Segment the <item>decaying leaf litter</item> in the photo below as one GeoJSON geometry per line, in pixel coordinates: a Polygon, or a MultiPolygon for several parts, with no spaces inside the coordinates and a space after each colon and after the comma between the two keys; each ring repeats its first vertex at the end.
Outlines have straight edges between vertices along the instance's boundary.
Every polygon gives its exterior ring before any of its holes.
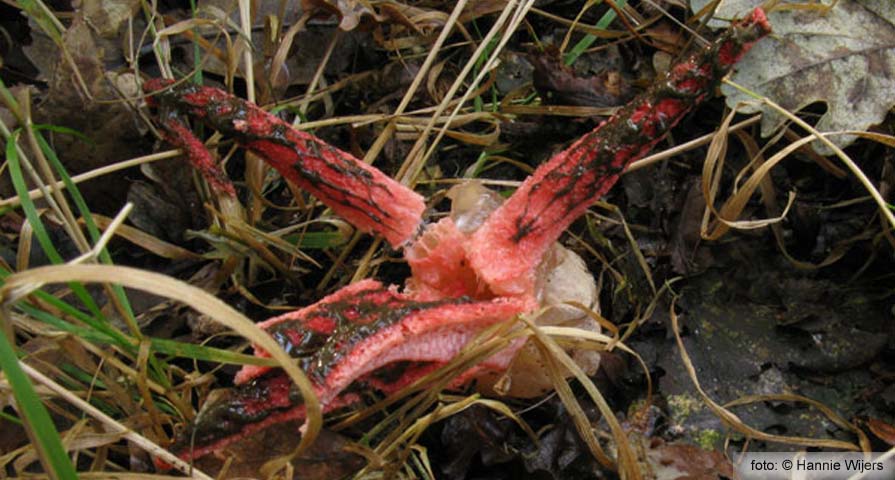
{"type": "MultiPolygon", "coordinates": [[[[597,275],[604,331],[625,341],[602,356],[596,380],[641,461],[620,467],[649,479],[658,463],[697,476],[730,469],[720,452],[729,433],[734,452],[750,437],[749,448],[792,449],[799,445],[767,434],[824,439],[830,447],[887,449],[880,425],[891,424],[891,305],[886,267],[891,260],[889,228],[848,166],[804,148],[768,172],[786,146],[796,147],[808,133],[798,126],[763,141],[744,116],[727,119],[719,101],[690,116],[665,142],[669,149],[722,128],[707,151],[686,147],[624,177],[606,200],[568,230],[564,243],[582,255],[597,275]],[[731,408],[743,425],[712,404],[760,394],[786,394],[731,408]],[[624,344],[640,354],[658,387],[651,398],[636,358],[617,350],[624,344]],[[676,321],[682,328],[685,357],[669,332],[676,321]],[[706,374],[694,380],[681,367],[682,357],[706,374]],[[813,409],[792,394],[807,396],[834,410],[813,409]],[[760,222],[785,214],[783,222],[760,222]]],[[[461,178],[482,178],[508,193],[537,164],[600,121],[594,118],[651,82],[665,55],[674,56],[691,37],[650,5],[631,2],[616,21],[598,29],[609,9],[553,2],[534,5],[522,22],[500,2],[471,2],[467,5],[377,5],[343,2],[337,17],[277,17],[279,8],[255,11],[251,50],[245,48],[247,25],[234,5],[198,5],[196,10],[148,10],[166,15],[135,53],[115,38],[141,38],[147,17],[135,4],[114,10],[85,5],[60,23],[27,3],[32,35],[45,34],[41,69],[32,94],[3,76],[15,99],[14,117],[55,126],[38,132],[51,141],[42,150],[33,129],[21,130],[15,160],[45,176],[57,153],[71,172],[94,171],[60,142],[72,142],[106,163],[143,156],[135,164],[161,157],[141,121],[111,121],[126,137],[96,130],[111,124],[90,113],[137,119],[132,61],[152,77],[172,66],[180,78],[198,65],[207,83],[228,85],[312,129],[314,133],[401,178],[417,177],[417,189],[437,212],[449,207],[444,192],[461,178]],[[490,27],[503,21],[514,34],[505,46],[487,37],[490,27]],[[547,82],[530,73],[533,65],[556,65],[561,54],[569,69],[547,68],[547,82]],[[451,101],[468,93],[469,105],[450,121],[451,101]],[[466,66],[481,84],[453,83],[466,66]],[[246,90],[243,65],[251,59],[255,88],[246,90]],[[440,143],[422,132],[450,123],[440,143]],[[456,13],[456,34],[438,38],[456,13]],[[60,52],[61,36],[81,48],[60,52]],[[487,54],[497,54],[503,65],[492,71],[487,54]],[[85,141],[57,126],[73,128],[91,140],[85,141]],[[664,40],[677,31],[678,51],[664,40]],[[315,60],[294,60],[316,50],[315,60]]],[[[398,282],[408,274],[398,256],[313,204],[313,200],[265,171],[260,163],[212,137],[242,193],[239,202],[216,204],[179,161],[146,163],[138,170],[102,175],[98,194],[83,193],[99,227],[120,234],[108,244],[116,263],[161,272],[212,292],[259,321],[275,308],[310,304],[339,285],[371,275],[398,282]],[[110,177],[119,179],[137,206],[123,226],[115,217],[124,201],[104,201],[110,177]]],[[[214,388],[226,386],[235,363],[260,361],[219,349],[239,347],[239,340],[207,333],[209,319],[232,315],[175,292],[160,296],[70,284],[63,291],[51,286],[6,309],[5,330],[27,356],[28,368],[52,377],[71,398],[57,397],[48,406],[81,471],[149,468],[151,443],[167,445],[174,424],[183,425],[214,388]],[[111,417],[103,437],[90,437],[78,395],[111,417]],[[117,421],[143,434],[122,442],[117,421]],[[185,300],[204,316],[185,311],[174,299],[185,300]],[[211,347],[188,347],[205,339],[211,347]]],[[[470,397],[470,390],[438,396],[431,389],[413,400],[357,415],[327,417],[336,439],[317,443],[325,452],[284,465],[259,456],[256,438],[231,452],[227,475],[290,475],[323,467],[322,479],[354,471],[454,478],[540,472],[559,478],[605,472],[571,425],[582,420],[602,432],[609,431],[585,391],[575,384],[567,393],[581,403],[577,411],[551,394],[542,402],[470,397]],[[518,425],[518,419],[534,429],[537,443],[518,425]],[[472,449],[466,431],[482,440],[472,449]]],[[[58,200],[6,212],[7,272],[85,255],[79,263],[107,261],[89,249],[99,236],[80,240],[76,197],[50,197],[58,200]]],[[[846,151],[886,199],[891,170],[886,122],[846,151]]],[[[11,474],[40,466],[19,429],[3,458],[11,474]]],[[[62,266],[58,279],[89,281],[87,274],[62,266]]],[[[25,274],[10,278],[3,298],[19,300],[18,280],[25,274]]],[[[874,3],[839,1],[849,11],[874,3]]],[[[3,422],[14,422],[21,413],[8,407],[3,422]]],[[[678,20],[691,13],[665,4],[678,20]]],[[[132,279],[105,275],[97,279],[127,283],[132,279]]],[[[611,456],[615,443],[597,435],[611,456]]],[[[5,206],[23,201],[4,192],[5,206]]],[[[818,14],[817,4],[798,15],[818,14]]],[[[817,108],[803,116],[812,124],[817,108]]]]}

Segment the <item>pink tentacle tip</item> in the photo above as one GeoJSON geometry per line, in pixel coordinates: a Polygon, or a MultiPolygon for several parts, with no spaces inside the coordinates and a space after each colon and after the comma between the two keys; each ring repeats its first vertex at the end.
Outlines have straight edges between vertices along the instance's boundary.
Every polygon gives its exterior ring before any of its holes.
{"type": "Polygon", "coordinates": [[[751,12],[750,16],[744,19],[744,23],[749,24],[753,24],[757,26],[762,32],[764,34],[770,33],[773,30],[765,12],[761,7],[757,7],[751,12]]]}
{"type": "Polygon", "coordinates": [[[161,90],[170,86],[174,84],[174,80],[162,78],[151,78],[146,80],[143,84],[143,88],[144,92],[150,93],[156,91],[161,90]]]}
{"type": "Polygon", "coordinates": [[[151,106],[156,106],[157,101],[152,95],[169,87],[175,83],[174,80],[159,78],[151,78],[144,81],[142,87],[143,92],[148,95],[147,102],[151,106]]]}

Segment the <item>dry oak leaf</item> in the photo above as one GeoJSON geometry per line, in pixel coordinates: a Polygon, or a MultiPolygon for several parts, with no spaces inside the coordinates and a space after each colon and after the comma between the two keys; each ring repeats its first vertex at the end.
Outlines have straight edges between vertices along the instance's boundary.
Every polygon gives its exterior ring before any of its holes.
{"type": "MultiPolygon", "coordinates": [[[[785,9],[787,2],[780,2],[784,7],[767,14],[775,32],[757,44],[737,66],[731,80],[769,98],[790,111],[797,111],[815,102],[824,102],[828,109],[815,126],[820,131],[863,130],[882,121],[895,102],[895,3],[891,0],[840,0],[830,9],[785,9]]],[[[743,16],[763,0],[721,0],[715,13],[715,19],[729,19],[743,16]]],[[[766,106],[747,106],[746,113],[762,110],[762,135],[768,137],[786,121],[783,116],[766,106]]],[[[730,107],[753,98],[729,85],[723,85],[722,90],[730,107]]],[[[840,135],[831,138],[840,148],[851,144],[856,137],[840,135]]],[[[711,0],[691,0],[691,8],[697,12],[711,0]]],[[[828,148],[815,141],[814,147],[820,154],[831,154],[828,148]]],[[[711,20],[709,26],[724,26],[717,20],[711,20]]],[[[830,4],[831,0],[825,0],[818,5],[830,4]]]]}

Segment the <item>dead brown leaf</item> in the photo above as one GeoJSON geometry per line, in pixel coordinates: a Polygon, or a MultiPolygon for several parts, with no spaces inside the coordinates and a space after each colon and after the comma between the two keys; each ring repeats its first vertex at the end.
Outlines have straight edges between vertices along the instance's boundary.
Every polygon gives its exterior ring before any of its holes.
{"type": "Polygon", "coordinates": [[[370,17],[377,22],[383,19],[366,0],[302,0],[302,7],[304,11],[322,10],[338,16],[340,20],[339,28],[345,31],[351,31],[361,24],[365,17],[370,17]]]}
{"type": "MultiPolygon", "coordinates": [[[[227,447],[220,457],[207,456],[197,460],[197,467],[204,471],[214,474],[223,480],[241,478],[259,478],[259,472],[267,462],[292,453],[297,446],[301,436],[298,431],[299,422],[288,422],[276,425],[261,432],[249,436],[227,447]],[[223,459],[233,458],[229,466],[223,459]]],[[[307,480],[326,480],[336,478],[344,478],[360,469],[364,464],[363,458],[346,450],[350,444],[343,436],[324,429],[307,453],[290,461],[294,472],[293,478],[307,480]]]]}
{"type": "Polygon", "coordinates": [[[534,66],[533,79],[534,85],[539,92],[544,103],[566,105],[607,107],[620,105],[626,102],[631,95],[630,86],[618,71],[606,71],[596,76],[586,77],[580,76],[569,67],[563,64],[561,57],[557,51],[551,49],[543,53],[532,55],[531,62],[534,66]]]}
{"type": "Polygon", "coordinates": [[[465,7],[462,13],[459,21],[462,23],[468,22],[489,14],[500,12],[507,6],[507,0],[470,0],[465,7]]]}
{"type": "Polygon", "coordinates": [[[895,426],[875,418],[868,418],[865,423],[872,433],[878,438],[891,446],[895,446],[895,426]]]}
{"type": "Polygon", "coordinates": [[[644,36],[652,41],[653,46],[663,51],[673,55],[680,53],[681,48],[686,44],[686,40],[681,31],[670,22],[662,21],[646,29],[644,36]]]}
{"type": "Polygon", "coordinates": [[[709,451],[694,445],[676,443],[660,444],[651,446],[647,454],[648,461],[653,469],[654,478],[666,480],[717,480],[721,475],[733,479],[733,468],[728,459],[720,452],[715,450],[709,451]]]}
{"type": "MultiPolygon", "coordinates": [[[[136,83],[133,74],[120,75],[107,71],[107,65],[123,62],[118,33],[127,19],[136,12],[139,2],[135,0],[88,0],[83,3],[62,35],[62,49],[40,31],[32,21],[33,43],[24,50],[40,72],[39,77],[47,81],[48,89],[34,112],[35,122],[71,128],[86,136],[89,142],[65,135],[53,135],[49,140],[70,174],[82,173],[106,165],[114,161],[138,156],[143,153],[142,137],[129,107],[119,99],[136,93],[136,83]]],[[[107,214],[115,214],[114,205],[119,205],[126,191],[126,182],[105,180],[88,182],[81,187],[89,205],[97,205],[96,211],[107,214]]]]}

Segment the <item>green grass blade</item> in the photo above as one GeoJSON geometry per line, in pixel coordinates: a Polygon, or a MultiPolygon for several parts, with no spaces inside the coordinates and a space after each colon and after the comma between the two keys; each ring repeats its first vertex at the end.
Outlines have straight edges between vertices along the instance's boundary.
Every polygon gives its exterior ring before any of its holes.
{"type": "MultiPolygon", "coordinates": [[[[270,359],[235,352],[223,349],[165,339],[150,338],[151,348],[155,351],[165,355],[226,364],[275,366],[276,362],[270,359]]],[[[119,342],[103,333],[67,322],[51,314],[30,305],[19,305],[18,307],[26,314],[63,332],[69,333],[96,344],[115,344],[130,350],[134,348],[130,342],[119,342]]]]}
{"type": "MultiPolygon", "coordinates": [[[[590,48],[597,39],[597,37],[591,34],[586,34],[564,57],[564,62],[567,66],[573,64],[586,50],[590,48]]],[[[617,16],[615,10],[610,9],[602,16],[595,26],[596,28],[605,30],[617,16]]],[[[615,5],[620,8],[625,6],[627,0],[615,0],[615,5]]]]}
{"type": "Polygon", "coordinates": [[[467,178],[478,178],[483,171],[486,162],[490,155],[485,151],[481,151],[479,155],[475,162],[473,163],[472,168],[467,169],[467,171],[472,173],[467,178]]]}
{"type": "MultiPolygon", "coordinates": [[[[0,328],[0,366],[9,382],[16,400],[17,407],[33,437],[34,444],[45,467],[52,478],[68,480],[74,480],[78,478],[75,470],[64,448],[60,437],[45,407],[38,396],[33,386],[20,366],[13,347],[4,330],[0,328]]],[[[4,315],[3,322],[10,321],[4,315]]]]}
{"type": "MultiPolygon", "coordinates": [[[[202,38],[198,29],[193,29],[193,57],[194,61],[193,68],[192,82],[197,85],[203,85],[203,73],[202,62],[203,60],[202,49],[198,39],[202,38]]],[[[192,18],[198,18],[198,9],[196,0],[190,0],[190,7],[192,18]]]]}
{"type": "Polygon", "coordinates": [[[15,190],[18,195],[22,197],[22,207],[30,224],[36,239],[51,262],[59,264],[64,262],[61,256],[53,244],[35,206],[28,193],[18,156],[15,146],[21,130],[16,130],[8,140],[6,146],[6,156],[10,172],[10,176],[15,190]]]}
{"type": "Polygon", "coordinates": [[[35,131],[42,131],[44,130],[67,135],[73,136],[86,143],[92,146],[96,144],[88,137],[82,133],[74,129],[67,127],[49,124],[32,124],[35,131]]]}
{"type": "Polygon", "coordinates": [[[62,33],[47,11],[37,2],[33,0],[19,0],[15,2],[27,15],[27,17],[37,23],[41,30],[46,34],[58,45],[62,45],[63,42],[62,33]]]}
{"type": "Polygon", "coordinates": [[[96,344],[103,345],[117,345],[128,350],[135,350],[135,347],[122,339],[115,338],[98,329],[85,327],[68,322],[48,312],[23,302],[20,302],[16,307],[25,314],[41,322],[51,326],[61,331],[72,334],[96,344]]]}
{"type": "MultiPolygon", "coordinates": [[[[105,323],[94,318],[53,295],[43,291],[36,291],[31,294],[40,300],[58,309],[64,314],[74,318],[89,326],[98,335],[102,335],[102,338],[106,340],[102,343],[116,344],[120,346],[130,353],[136,356],[137,350],[136,343],[129,337],[105,323]]],[[[4,279],[10,274],[4,270],[0,269],[0,280],[4,279]]],[[[23,305],[28,305],[20,303],[18,307],[24,309],[23,305]]],[[[37,311],[43,312],[43,311],[30,306],[37,311]]],[[[64,322],[70,325],[70,322],[64,322]]]]}
{"type": "MultiPolygon", "coordinates": [[[[150,338],[152,350],[165,355],[226,364],[247,365],[275,366],[276,362],[269,358],[264,358],[235,352],[223,349],[165,339],[150,338]]],[[[135,354],[134,340],[128,338],[118,339],[98,330],[81,326],[68,322],[34,306],[22,302],[16,306],[24,313],[41,322],[51,326],[59,330],[79,337],[92,343],[103,345],[113,344],[135,354]]]]}
{"type": "MultiPolygon", "coordinates": [[[[20,200],[22,208],[38,242],[50,261],[55,264],[62,264],[64,261],[50,238],[46,229],[29,194],[22,171],[16,146],[16,139],[21,130],[17,130],[7,139],[6,150],[6,157],[13,186],[20,200]]],[[[77,283],[72,283],[68,285],[85,306],[98,318],[106,319],[93,299],[82,285],[77,283]]]]}
{"type": "Polygon", "coordinates": [[[24,422],[20,419],[14,415],[7,413],[3,411],[0,411],[0,419],[22,426],[24,425],[24,422]]]}
{"type": "Polygon", "coordinates": [[[326,249],[338,247],[347,243],[348,239],[345,235],[339,232],[332,232],[323,231],[319,232],[306,232],[299,234],[292,234],[284,236],[283,239],[303,250],[326,249]]]}
{"type": "Polygon", "coordinates": [[[152,347],[160,353],[180,357],[226,364],[244,365],[277,366],[277,363],[270,358],[257,357],[253,355],[242,354],[228,350],[187,343],[166,339],[151,338],[152,347]]]}
{"type": "MultiPolygon", "coordinates": [[[[72,180],[56,154],[40,133],[36,130],[35,135],[40,148],[63,182],[68,192],[85,223],[87,229],[93,243],[98,242],[101,234],[84,199],[76,185],[72,180]]],[[[115,295],[129,317],[128,322],[136,326],[133,310],[124,290],[120,285],[113,285],[112,288],[115,295]]],[[[86,140],[85,136],[71,129],[60,127],[52,127],[42,126],[37,130],[45,128],[61,133],[71,134],[78,138],[86,140]]],[[[99,255],[100,262],[107,264],[113,264],[111,257],[106,248],[103,248],[99,255]]]]}

